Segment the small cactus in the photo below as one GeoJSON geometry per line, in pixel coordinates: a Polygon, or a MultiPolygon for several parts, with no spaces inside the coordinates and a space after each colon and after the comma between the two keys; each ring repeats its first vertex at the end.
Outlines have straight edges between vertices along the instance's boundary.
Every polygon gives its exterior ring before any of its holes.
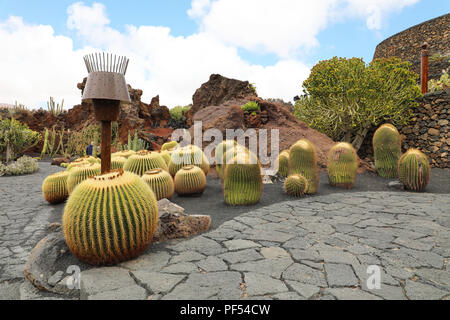
{"type": "Polygon", "coordinates": [[[111,170],[123,169],[124,166],[127,160],[127,159],[123,157],[116,156],[111,158],[111,170]]]}
{"type": "Polygon", "coordinates": [[[168,169],[167,165],[163,158],[159,153],[146,151],[138,151],[134,156],[129,157],[123,168],[126,171],[132,172],[142,177],[144,173],[150,170],[159,168],[167,171],[168,169]]]}
{"type": "Polygon", "coordinates": [[[194,145],[190,145],[185,147],[176,149],[172,151],[171,160],[169,164],[169,171],[172,176],[175,177],[176,173],[184,167],[187,166],[193,165],[201,168],[205,175],[207,175],[210,169],[209,161],[201,149],[194,145]]]}
{"type": "Polygon", "coordinates": [[[306,192],[308,187],[308,182],[306,178],[299,174],[295,174],[290,176],[285,180],[284,187],[285,193],[291,196],[298,197],[304,196],[306,192]]]}
{"type": "Polygon", "coordinates": [[[424,191],[429,182],[431,172],[430,168],[429,161],[426,155],[419,150],[415,149],[410,149],[400,158],[398,164],[398,168],[399,178],[406,190],[415,191],[424,191]]]}
{"type": "Polygon", "coordinates": [[[289,172],[289,150],[285,150],[279,154],[277,161],[278,165],[278,174],[282,177],[287,177],[289,172]]]}
{"type": "Polygon", "coordinates": [[[162,145],[161,151],[164,151],[174,149],[178,147],[179,145],[176,141],[172,141],[167,143],[166,143],[162,145]]]}
{"type": "Polygon", "coordinates": [[[193,165],[189,165],[184,167],[177,172],[174,179],[175,191],[179,196],[187,195],[191,195],[202,194],[206,188],[207,181],[206,176],[201,168],[193,165]]]}
{"type": "Polygon", "coordinates": [[[375,162],[375,167],[377,172],[381,177],[393,179],[398,177],[398,161],[401,156],[401,142],[400,135],[396,127],[390,124],[385,124],[379,127],[373,136],[373,146],[375,162]]]}
{"type": "Polygon", "coordinates": [[[343,142],[337,144],[330,149],[328,160],[328,175],[330,183],[333,186],[351,189],[354,185],[356,177],[358,164],[358,158],[355,150],[353,146],[348,143],[343,142]]]}
{"type": "Polygon", "coordinates": [[[119,170],[107,174],[90,178],[79,185],[68,199],[63,216],[63,229],[67,245],[71,252],[81,261],[95,266],[112,265],[133,259],[146,250],[151,242],[158,225],[158,205],[154,194],[148,185],[138,176],[132,173],[119,170]]]}
{"type": "Polygon", "coordinates": [[[64,202],[69,196],[67,187],[67,183],[69,172],[63,171],[64,172],[59,172],[48,176],[44,181],[42,185],[42,191],[44,198],[48,203],[52,204],[56,204],[64,202]]]}
{"type": "Polygon", "coordinates": [[[143,179],[150,187],[154,193],[158,201],[165,198],[170,200],[174,193],[174,183],[172,177],[168,172],[161,169],[155,169],[146,172],[143,177],[143,179]]]}
{"type": "Polygon", "coordinates": [[[289,163],[289,175],[298,174],[303,175],[308,181],[308,188],[306,194],[312,195],[317,193],[319,186],[319,171],[317,163],[317,157],[316,150],[313,144],[309,140],[303,139],[297,142],[292,146],[290,150],[289,163]]]}
{"type": "Polygon", "coordinates": [[[261,168],[259,162],[255,162],[255,160],[250,153],[240,153],[226,165],[224,175],[225,177],[223,186],[225,203],[232,206],[245,205],[252,205],[258,203],[262,195],[263,187],[261,172],[261,168]]]}
{"type": "Polygon", "coordinates": [[[81,164],[74,167],[69,171],[69,175],[67,180],[67,184],[69,196],[73,192],[77,185],[79,185],[82,181],[86,180],[91,177],[99,175],[101,172],[101,164],[81,164]]]}

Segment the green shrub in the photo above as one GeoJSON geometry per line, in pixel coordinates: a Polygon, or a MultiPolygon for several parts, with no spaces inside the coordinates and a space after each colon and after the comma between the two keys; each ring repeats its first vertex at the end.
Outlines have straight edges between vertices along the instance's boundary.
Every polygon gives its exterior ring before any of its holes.
{"type": "Polygon", "coordinates": [[[80,131],[75,131],[70,133],[67,143],[66,151],[65,153],[71,156],[84,156],[86,151],[87,146],[91,144],[91,142],[95,140],[95,135],[100,136],[101,134],[99,125],[90,125],[85,127],[80,131]]]}
{"type": "Polygon", "coordinates": [[[190,110],[191,106],[187,106],[183,107],[181,106],[177,106],[170,110],[171,118],[177,122],[180,122],[183,116],[186,112],[190,110]]]}
{"type": "Polygon", "coordinates": [[[251,101],[249,102],[243,106],[242,105],[242,109],[245,113],[246,111],[250,112],[254,112],[259,111],[261,110],[259,104],[257,102],[251,101]]]}
{"type": "Polygon", "coordinates": [[[0,176],[4,175],[7,176],[14,176],[30,174],[37,172],[39,169],[38,162],[37,160],[27,156],[24,156],[17,160],[18,161],[13,162],[8,165],[4,165],[0,162],[0,176]]]}
{"type": "Polygon", "coordinates": [[[399,58],[376,59],[367,66],[362,59],[356,58],[335,58],[320,62],[312,69],[310,77],[303,84],[304,94],[297,102],[294,109],[294,113],[297,118],[307,123],[310,127],[326,134],[335,141],[351,142],[357,151],[371,127],[377,126],[383,122],[389,122],[395,125],[405,125],[412,115],[411,110],[418,105],[416,99],[421,96],[420,89],[417,84],[418,75],[411,71],[409,62],[402,62],[399,58]]]}
{"type": "Polygon", "coordinates": [[[18,121],[14,119],[5,119],[0,121],[0,160],[8,162],[12,159],[15,159],[21,155],[25,151],[33,147],[40,141],[41,137],[40,133],[36,132],[32,130],[25,124],[23,124],[18,121]]]}
{"type": "Polygon", "coordinates": [[[429,80],[428,85],[429,90],[430,92],[441,91],[445,89],[450,88],[450,78],[448,73],[446,72],[444,72],[441,76],[439,80],[435,80],[433,79],[429,80]]]}

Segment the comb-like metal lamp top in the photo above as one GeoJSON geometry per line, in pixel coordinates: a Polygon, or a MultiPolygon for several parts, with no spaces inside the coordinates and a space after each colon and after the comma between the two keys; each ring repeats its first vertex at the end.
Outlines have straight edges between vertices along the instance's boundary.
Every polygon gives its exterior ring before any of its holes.
{"type": "Polygon", "coordinates": [[[82,100],[90,102],[94,99],[105,99],[119,101],[127,103],[131,101],[125,79],[125,75],[128,67],[129,59],[123,56],[118,56],[106,53],[96,53],[94,54],[86,55],[84,59],[89,75],[83,95],[82,100]]]}

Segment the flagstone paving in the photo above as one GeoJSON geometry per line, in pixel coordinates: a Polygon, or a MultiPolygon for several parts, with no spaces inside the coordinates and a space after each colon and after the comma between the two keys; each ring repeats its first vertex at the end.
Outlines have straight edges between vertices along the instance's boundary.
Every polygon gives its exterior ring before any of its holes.
{"type": "MultiPolygon", "coordinates": [[[[194,300],[219,299],[403,299],[450,299],[450,196],[446,194],[395,192],[365,192],[330,194],[279,203],[247,212],[224,223],[216,229],[191,239],[154,245],[138,259],[108,268],[92,268],[81,273],[81,289],[72,291],[69,295],[53,295],[41,293],[28,282],[11,282],[23,271],[23,264],[33,245],[46,233],[45,228],[52,210],[36,200],[36,190],[26,196],[11,194],[6,198],[13,203],[5,203],[3,197],[0,220],[0,280],[11,280],[0,285],[0,298],[43,299],[190,299],[194,300]],[[380,289],[372,289],[368,281],[371,275],[369,266],[378,266],[380,273],[380,289]],[[22,210],[22,219],[13,214],[17,210],[22,210]]],[[[65,286],[64,273],[59,273],[53,279],[55,286],[65,286]]],[[[29,189],[25,184],[31,182],[21,177],[24,191],[29,189]]]]}

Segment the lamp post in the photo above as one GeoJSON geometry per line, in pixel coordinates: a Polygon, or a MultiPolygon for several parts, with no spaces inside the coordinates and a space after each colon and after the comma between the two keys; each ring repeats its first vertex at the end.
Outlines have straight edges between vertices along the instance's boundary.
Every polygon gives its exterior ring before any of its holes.
{"type": "Polygon", "coordinates": [[[422,49],[421,68],[421,86],[422,94],[427,93],[428,91],[428,44],[429,43],[425,42],[422,45],[422,49]]]}
{"type": "Polygon", "coordinates": [[[82,98],[83,102],[91,102],[94,106],[96,120],[101,122],[101,173],[104,174],[110,171],[111,167],[111,141],[112,129],[111,122],[119,120],[120,114],[120,106],[121,102],[127,103],[131,102],[125,78],[126,73],[129,61],[126,57],[119,57],[111,54],[98,53],[85,56],[84,59],[89,74],[82,98]]]}

